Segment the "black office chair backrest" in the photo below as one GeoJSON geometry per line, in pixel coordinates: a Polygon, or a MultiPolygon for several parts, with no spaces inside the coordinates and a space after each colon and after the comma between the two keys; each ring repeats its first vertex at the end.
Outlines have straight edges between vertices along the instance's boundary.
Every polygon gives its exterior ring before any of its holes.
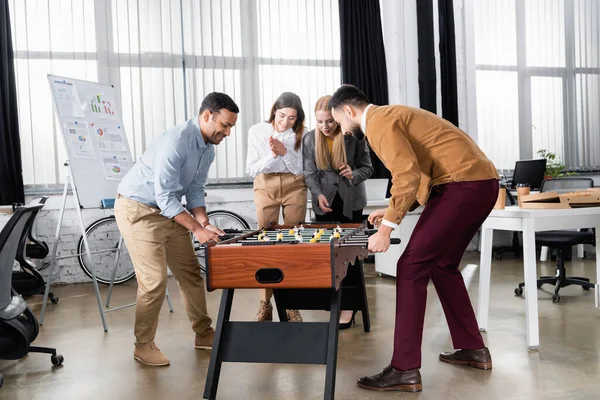
{"type": "MultiPolygon", "coordinates": [[[[24,229],[20,240],[18,249],[16,259],[21,265],[27,264],[32,267],[36,267],[28,260],[28,247],[32,245],[38,245],[42,248],[41,243],[44,243],[44,250],[48,248],[45,242],[40,242],[34,237],[33,232],[33,228],[37,215],[41,209],[33,211],[28,219],[24,229]],[[26,242],[33,241],[31,245],[26,242]]],[[[39,199],[35,199],[29,204],[34,205],[41,205],[43,207],[49,196],[45,196],[39,199]]]]}
{"type": "Polygon", "coordinates": [[[0,232],[0,312],[10,305],[13,296],[12,291],[12,274],[13,268],[20,242],[26,227],[30,219],[36,216],[33,214],[36,213],[44,206],[41,204],[37,205],[29,205],[18,208],[0,232]]]}
{"type": "Polygon", "coordinates": [[[518,184],[529,184],[531,190],[539,190],[544,179],[547,159],[536,159],[534,160],[528,160],[518,161],[515,163],[515,167],[511,184],[511,189],[515,189],[518,184]]]}
{"type": "Polygon", "coordinates": [[[590,178],[575,177],[573,178],[568,178],[548,179],[543,181],[539,192],[551,192],[566,193],[575,191],[579,190],[583,190],[594,187],[594,181],[590,178]]]}

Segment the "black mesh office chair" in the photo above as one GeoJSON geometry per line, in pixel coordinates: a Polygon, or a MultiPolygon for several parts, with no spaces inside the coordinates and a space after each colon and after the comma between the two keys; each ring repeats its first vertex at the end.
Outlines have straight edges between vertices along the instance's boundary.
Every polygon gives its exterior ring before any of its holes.
{"type": "MultiPolygon", "coordinates": [[[[26,225],[19,243],[16,259],[22,269],[19,271],[13,271],[12,280],[12,286],[15,291],[26,298],[35,295],[44,295],[46,284],[43,278],[38,271],[35,264],[31,263],[30,259],[42,259],[48,255],[48,246],[45,241],[40,241],[33,233],[33,226],[39,211],[34,211],[32,216],[26,225]]],[[[44,196],[31,202],[31,204],[43,204],[47,201],[48,197],[44,196]]],[[[58,303],[59,299],[51,291],[47,298],[54,304],[58,303]]],[[[18,207],[13,208],[14,212],[18,207]]]]}
{"type": "MultiPolygon", "coordinates": [[[[507,203],[513,206],[517,204],[515,199],[509,190],[515,190],[518,184],[528,184],[531,190],[536,190],[540,189],[543,182],[546,168],[547,159],[536,159],[532,160],[528,160],[516,161],[513,176],[507,191],[507,203]]],[[[519,240],[519,235],[517,231],[513,231],[512,236],[512,242],[510,246],[505,246],[495,249],[494,253],[497,260],[502,260],[502,253],[513,252],[516,258],[521,258],[521,246],[519,240]]]]}
{"type": "MultiPolygon", "coordinates": [[[[588,278],[580,277],[567,277],[564,263],[565,259],[565,254],[569,252],[572,246],[583,244],[590,244],[595,246],[595,233],[588,231],[549,231],[536,233],[536,244],[539,246],[545,246],[556,249],[556,272],[555,276],[542,276],[537,281],[537,287],[540,288],[545,284],[551,284],[555,286],[555,292],[551,299],[556,303],[560,301],[559,290],[563,287],[574,285],[580,285],[585,290],[595,287],[588,278]]],[[[543,181],[540,192],[547,192],[554,191],[560,193],[566,193],[579,190],[585,190],[594,186],[592,179],[586,178],[567,178],[563,179],[551,179],[543,181]]],[[[522,295],[524,284],[522,281],[515,290],[515,295],[522,295]]]]}
{"type": "MultiPolygon", "coordinates": [[[[12,289],[12,271],[23,234],[28,223],[43,206],[43,204],[24,206],[17,209],[0,233],[0,359],[9,360],[18,360],[31,352],[35,352],[51,354],[51,361],[53,365],[60,365],[64,360],[62,356],[57,354],[56,349],[31,346],[31,344],[36,338],[39,332],[38,321],[21,296],[12,289]]],[[[0,387],[3,383],[3,378],[0,373],[0,387]]]]}

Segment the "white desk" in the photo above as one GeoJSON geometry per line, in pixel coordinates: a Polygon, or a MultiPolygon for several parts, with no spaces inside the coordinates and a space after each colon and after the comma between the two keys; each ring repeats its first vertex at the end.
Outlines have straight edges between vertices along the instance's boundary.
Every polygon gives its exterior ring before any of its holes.
{"type": "MultiPolygon", "coordinates": [[[[479,288],[478,319],[480,330],[485,331],[488,325],[491,267],[493,230],[523,231],[523,239],[524,282],[527,340],[527,347],[536,349],[539,345],[539,339],[536,254],[535,249],[535,232],[544,231],[569,229],[596,228],[596,242],[600,244],[600,207],[559,210],[522,209],[517,206],[512,206],[502,210],[493,210],[482,226],[481,241],[480,276],[479,288]]],[[[595,306],[599,308],[600,256],[600,251],[596,251],[596,265],[595,306]]]]}

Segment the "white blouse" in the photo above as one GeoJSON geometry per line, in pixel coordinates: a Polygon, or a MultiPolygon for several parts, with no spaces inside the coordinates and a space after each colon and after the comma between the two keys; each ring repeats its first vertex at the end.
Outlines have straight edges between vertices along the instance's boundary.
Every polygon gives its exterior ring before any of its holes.
{"type": "Polygon", "coordinates": [[[249,129],[248,138],[248,147],[246,169],[246,173],[251,176],[255,177],[262,173],[291,173],[295,175],[301,175],[303,171],[302,149],[295,150],[296,139],[296,135],[292,128],[281,133],[276,131],[270,123],[263,122],[254,125],[249,129]],[[269,142],[269,137],[273,137],[281,141],[288,151],[284,156],[273,157],[269,142]]]}

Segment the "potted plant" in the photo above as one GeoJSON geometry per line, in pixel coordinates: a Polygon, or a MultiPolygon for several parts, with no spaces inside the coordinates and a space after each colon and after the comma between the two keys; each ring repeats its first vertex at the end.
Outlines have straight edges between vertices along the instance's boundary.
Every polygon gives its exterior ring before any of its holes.
{"type": "Polygon", "coordinates": [[[549,152],[545,149],[541,149],[536,152],[541,158],[545,158],[547,161],[545,175],[545,179],[553,179],[562,177],[566,175],[570,175],[572,174],[564,172],[566,166],[561,162],[559,157],[557,157],[555,153],[549,152]]]}

